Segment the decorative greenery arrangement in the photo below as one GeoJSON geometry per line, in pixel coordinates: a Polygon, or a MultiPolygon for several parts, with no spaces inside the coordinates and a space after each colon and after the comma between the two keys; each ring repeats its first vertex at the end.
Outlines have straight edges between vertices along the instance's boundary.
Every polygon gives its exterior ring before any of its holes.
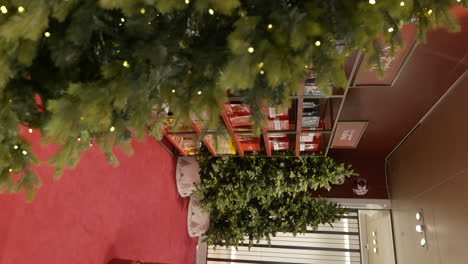
{"type": "Polygon", "coordinates": [[[231,246],[237,246],[245,242],[250,246],[260,239],[269,239],[278,232],[305,233],[308,226],[317,228],[319,224],[331,224],[339,219],[347,211],[337,204],[321,198],[313,197],[311,191],[320,188],[330,189],[333,184],[339,184],[343,178],[358,175],[344,164],[338,164],[330,158],[300,157],[296,158],[222,157],[199,157],[201,170],[200,174],[202,181],[198,189],[205,197],[202,202],[204,209],[210,212],[210,228],[205,234],[206,240],[210,245],[231,246]],[[247,242],[244,241],[247,236],[247,242]]]}
{"type": "MultiPolygon", "coordinates": [[[[60,176],[64,168],[76,166],[84,152],[94,145],[99,145],[112,163],[118,164],[112,150],[114,146],[123,146],[130,151],[130,141],[135,137],[143,137],[147,131],[160,138],[165,118],[164,109],[168,104],[181,123],[187,121],[191,113],[208,113],[214,123],[218,119],[227,91],[236,92],[243,91],[247,103],[258,106],[260,102],[272,105],[287,104],[286,96],[295,93],[303,80],[305,68],[313,67],[317,70],[319,86],[325,89],[330,81],[342,87],[346,82],[343,66],[345,57],[357,49],[364,49],[373,62],[379,65],[380,45],[376,39],[380,36],[397,48],[399,41],[399,30],[404,23],[418,23],[421,39],[429,28],[441,25],[456,29],[450,10],[455,4],[466,5],[468,0],[387,0],[328,0],[221,0],[1,0],[0,5],[0,144],[0,191],[26,190],[31,198],[40,184],[39,178],[29,168],[36,162],[29,145],[19,134],[19,125],[42,131],[45,142],[52,142],[63,147],[49,163],[57,167],[56,177],[60,176]]],[[[255,123],[261,122],[262,115],[257,113],[255,123]]]]}

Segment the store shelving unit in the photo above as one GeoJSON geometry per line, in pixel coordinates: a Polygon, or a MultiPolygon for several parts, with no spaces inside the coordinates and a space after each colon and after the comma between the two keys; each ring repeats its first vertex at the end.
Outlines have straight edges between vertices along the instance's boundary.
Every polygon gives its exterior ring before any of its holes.
{"type": "MultiPolygon", "coordinates": [[[[310,88],[310,82],[302,85],[297,94],[289,96],[289,100],[292,100],[291,108],[286,111],[275,112],[276,110],[264,107],[265,112],[269,118],[269,124],[261,129],[261,136],[255,136],[249,121],[249,106],[243,104],[243,98],[238,96],[230,96],[225,105],[226,110],[219,119],[225,126],[225,131],[207,129],[198,118],[193,118],[192,127],[176,130],[165,129],[165,139],[161,141],[165,148],[174,155],[203,155],[222,156],[226,155],[235,156],[262,156],[266,157],[283,156],[327,156],[336,128],[350,85],[354,79],[357,66],[361,60],[361,53],[357,52],[348,58],[346,69],[349,81],[347,87],[339,88],[333,88],[331,95],[304,93],[305,89],[310,88]],[[197,144],[206,146],[207,151],[200,151],[200,148],[187,150],[186,145],[180,138],[185,136],[189,140],[199,141],[188,144],[191,148],[197,144]],[[231,138],[215,143],[215,139],[220,132],[223,132],[231,138]],[[303,116],[306,110],[313,116],[308,119],[303,116]],[[219,145],[224,146],[223,153],[218,152],[219,145]],[[317,107],[307,110],[303,107],[317,107]]],[[[310,71],[306,79],[312,80],[314,73],[310,71]]]]}

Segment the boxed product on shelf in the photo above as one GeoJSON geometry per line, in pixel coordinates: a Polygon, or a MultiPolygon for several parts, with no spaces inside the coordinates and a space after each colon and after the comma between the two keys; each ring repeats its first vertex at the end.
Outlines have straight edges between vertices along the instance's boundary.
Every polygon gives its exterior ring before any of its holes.
{"type": "Polygon", "coordinates": [[[216,137],[216,141],[215,142],[215,137],[212,135],[207,135],[204,140],[207,145],[211,145],[209,146],[214,149],[217,154],[236,154],[236,150],[234,146],[231,138],[225,138],[220,136],[216,137]]]}
{"type": "Polygon", "coordinates": [[[243,104],[234,104],[228,103],[224,105],[226,113],[229,115],[238,115],[236,116],[245,115],[249,115],[251,114],[251,110],[249,105],[243,104]]]}
{"type": "Polygon", "coordinates": [[[319,137],[315,135],[317,134],[315,133],[302,133],[300,136],[300,142],[313,142],[316,137],[319,137]]]}
{"type": "Polygon", "coordinates": [[[286,137],[282,138],[274,138],[269,140],[270,145],[272,150],[276,151],[287,150],[289,149],[289,139],[286,137]]]}
{"type": "Polygon", "coordinates": [[[325,94],[319,87],[314,84],[316,83],[305,83],[304,86],[304,95],[307,96],[324,96],[325,94]]]}
{"type": "Polygon", "coordinates": [[[257,137],[252,134],[240,134],[236,135],[238,140],[242,142],[243,141],[250,141],[258,139],[258,137],[257,137]]]}
{"type": "Polygon", "coordinates": [[[259,142],[241,142],[241,148],[245,151],[261,151],[261,147],[259,142]]]}
{"type": "Polygon", "coordinates": [[[281,109],[277,107],[267,107],[269,108],[264,108],[264,111],[268,118],[285,117],[287,118],[288,116],[288,110],[286,109],[281,109]]]}
{"type": "Polygon", "coordinates": [[[319,109],[320,101],[319,99],[304,99],[303,105],[303,109],[304,108],[319,109]]]}
{"type": "Polygon", "coordinates": [[[308,142],[304,142],[300,144],[300,151],[315,151],[319,150],[319,145],[318,143],[308,142]]]}
{"type": "Polygon", "coordinates": [[[253,135],[236,135],[236,136],[240,143],[240,147],[245,151],[261,151],[260,140],[259,138],[253,135]]]}
{"type": "Polygon", "coordinates": [[[312,116],[305,116],[307,117],[302,117],[302,127],[306,127],[315,128],[319,126],[320,124],[320,117],[312,116]]]}
{"type": "Polygon", "coordinates": [[[235,115],[230,117],[229,118],[231,123],[233,127],[241,127],[250,126],[251,124],[251,116],[249,115],[235,115]]]}
{"type": "Polygon", "coordinates": [[[318,107],[314,109],[306,108],[303,110],[302,116],[320,116],[320,111],[319,107],[318,107]]]}
{"type": "Polygon", "coordinates": [[[280,133],[276,133],[274,134],[268,134],[269,138],[281,138],[289,136],[286,134],[280,133]]]}
{"type": "Polygon", "coordinates": [[[186,135],[182,136],[176,135],[168,135],[177,146],[187,155],[193,155],[198,154],[198,151],[201,145],[201,144],[196,135],[186,135]]]}
{"type": "Polygon", "coordinates": [[[268,130],[288,130],[289,128],[289,120],[287,119],[282,119],[276,118],[274,119],[270,119],[268,123],[268,130]]]}

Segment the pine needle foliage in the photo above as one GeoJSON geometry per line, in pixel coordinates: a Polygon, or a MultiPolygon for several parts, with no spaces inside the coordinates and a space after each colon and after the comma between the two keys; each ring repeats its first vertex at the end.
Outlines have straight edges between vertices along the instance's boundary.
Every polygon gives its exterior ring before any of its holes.
{"type": "MultiPolygon", "coordinates": [[[[113,153],[113,147],[122,146],[130,152],[130,143],[133,138],[142,138],[146,132],[161,138],[165,116],[164,109],[169,104],[180,125],[188,121],[191,114],[208,113],[214,123],[218,120],[227,91],[245,94],[246,103],[253,104],[285,105],[287,96],[296,93],[304,77],[304,64],[317,69],[319,87],[326,87],[331,81],[342,87],[347,83],[343,68],[345,57],[357,49],[365,50],[371,61],[379,66],[380,45],[377,39],[381,36],[396,49],[400,45],[399,29],[406,23],[419,23],[419,38],[423,39],[428,29],[441,25],[456,30],[457,26],[449,10],[456,4],[467,6],[468,0],[405,0],[403,6],[396,0],[376,1],[375,5],[363,0],[352,1],[344,0],[222,0],[2,0],[0,4],[0,119],[0,161],[1,189],[6,191],[33,190],[38,187],[39,178],[29,169],[36,161],[27,144],[18,134],[20,124],[42,132],[45,142],[51,142],[63,147],[49,162],[57,167],[57,178],[65,168],[76,166],[82,154],[93,145],[99,145],[112,163],[118,163],[113,153]],[[389,27],[395,28],[391,34],[386,31],[389,27]],[[20,150],[12,148],[18,144],[22,145],[20,150]],[[28,155],[19,155],[24,149],[28,155]]],[[[262,115],[256,113],[255,124],[261,124],[262,115]]]]}

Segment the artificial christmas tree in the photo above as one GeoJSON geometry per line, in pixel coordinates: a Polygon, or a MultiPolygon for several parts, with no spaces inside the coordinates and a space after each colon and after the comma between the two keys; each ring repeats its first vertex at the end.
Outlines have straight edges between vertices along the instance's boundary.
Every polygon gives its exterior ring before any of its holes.
{"type": "MultiPolygon", "coordinates": [[[[343,66],[345,56],[358,49],[366,51],[370,63],[380,68],[381,43],[376,39],[381,38],[390,44],[392,53],[399,45],[399,29],[406,23],[418,23],[421,39],[429,28],[441,25],[457,29],[449,10],[456,4],[467,5],[467,0],[346,1],[292,0],[267,1],[223,0],[34,0],[5,0],[0,2],[0,143],[0,191],[15,191],[26,189],[32,195],[40,180],[29,168],[36,161],[27,144],[19,134],[19,125],[42,131],[45,141],[62,147],[49,162],[57,167],[57,178],[66,167],[74,167],[87,149],[96,144],[102,148],[111,162],[118,164],[113,152],[113,146],[121,146],[130,152],[130,141],[148,132],[160,138],[167,118],[165,110],[169,104],[177,120],[177,126],[186,123],[192,114],[207,114],[211,123],[216,123],[226,98],[226,91],[242,92],[245,103],[252,105],[280,105],[303,81],[305,68],[314,67],[317,72],[316,85],[326,91],[330,81],[341,87],[346,81],[343,66]],[[35,101],[38,96],[42,102],[41,108],[35,101]]],[[[258,126],[265,117],[259,108],[252,113],[253,122],[258,126]]]]}

